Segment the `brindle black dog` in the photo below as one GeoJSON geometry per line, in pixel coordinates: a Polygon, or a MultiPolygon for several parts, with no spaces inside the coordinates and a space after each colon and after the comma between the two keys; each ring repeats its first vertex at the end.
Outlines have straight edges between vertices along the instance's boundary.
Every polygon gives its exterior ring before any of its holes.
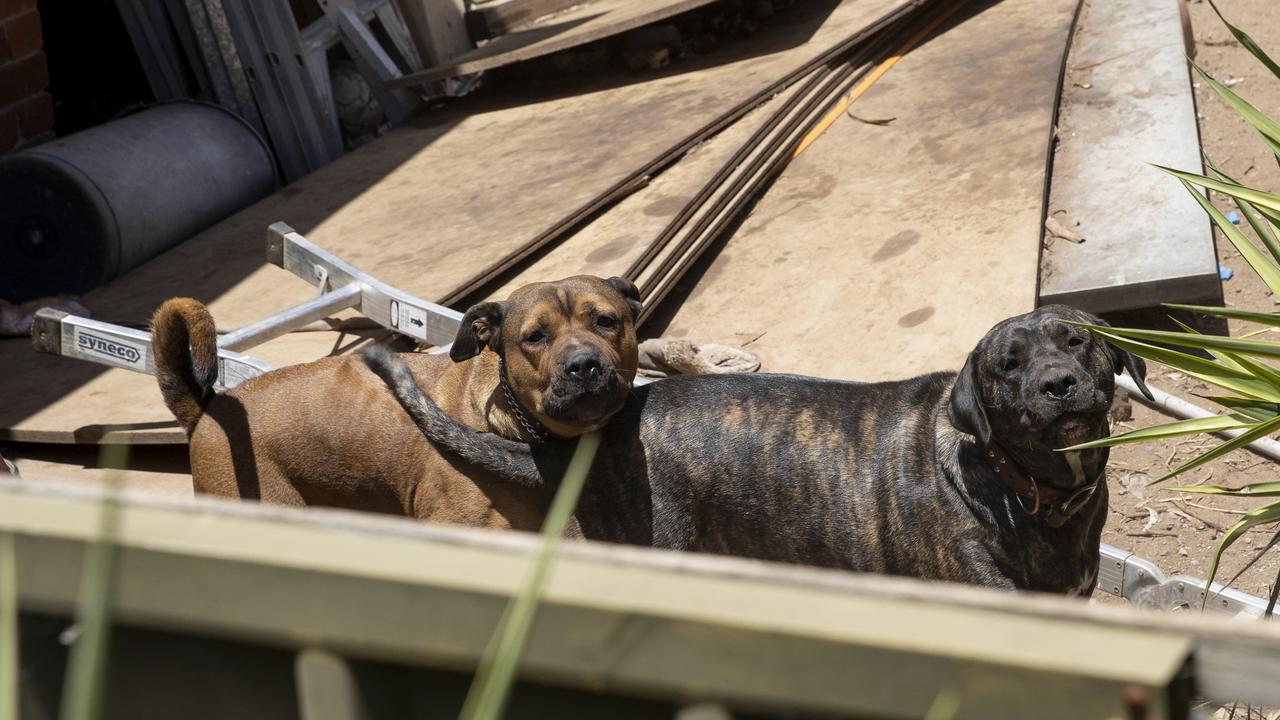
{"type": "MultiPolygon", "coordinates": [[[[1065,306],[1049,306],[999,323],[977,344],[960,373],[933,373],[897,382],[853,383],[784,375],[713,375],[674,377],[642,388],[610,422],[576,515],[587,538],[1003,587],[1088,595],[1097,581],[1100,535],[1106,517],[1105,448],[1063,454],[1056,449],[1106,436],[1115,375],[1127,369],[1144,391],[1145,363],[1061,320],[1100,323],[1100,319],[1065,306]]],[[[573,445],[566,441],[530,447],[460,427],[429,403],[395,355],[374,353],[365,357],[428,437],[510,481],[533,486],[559,477],[573,445]]]]}

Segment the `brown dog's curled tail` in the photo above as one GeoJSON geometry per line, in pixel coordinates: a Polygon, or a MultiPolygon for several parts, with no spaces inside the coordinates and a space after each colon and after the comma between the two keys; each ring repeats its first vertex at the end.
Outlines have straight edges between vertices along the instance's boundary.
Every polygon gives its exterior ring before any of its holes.
{"type": "Polygon", "coordinates": [[[152,321],[152,347],[156,376],[165,403],[189,435],[193,431],[208,402],[213,396],[218,373],[216,328],[213,318],[203,304],[191,298],[175,298],[167,301],[157,310],[152,321]]]}
{"type": "MultiPolygon", "coordinates": [[[[489,433],[482,433],[461,425],[451,418],[422,391],[404,360],[383,346],[373,345],[362,351],[362,360],[384,382],[400,404],[429,441],[461,456],[468,462],[507,481],[526,487],[540,489],[545,487],[543,472],[533,457],[529,446],[489,433]]],[[[564,471],[558,464],[551,472],[564,471]]]]}

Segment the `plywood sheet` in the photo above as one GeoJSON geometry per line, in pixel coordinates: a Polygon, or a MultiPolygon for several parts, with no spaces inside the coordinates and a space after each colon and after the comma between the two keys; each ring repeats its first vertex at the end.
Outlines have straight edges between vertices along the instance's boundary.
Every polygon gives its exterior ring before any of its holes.
{"type": "MultiPolygon", "coordinates": [[[[650,333],[747,347],[761,355],[764,370],[864,380],[894,379],[929,371],[958,368],[979,338],[999,320],[1035,307],[1044,175],[1059,71],[1075,7],[1075,0],[1027,0],[988,6],[906,56],[851,109],[854,116],[895,120],[882,127],[843,117],[787,170],[715,259],[683,282],[693,290],[673,317],[656,316],[650,333]]],[[[515,282],[582,271],[606,275],[623,271],[644,244],[714,170],[714,157],[728,156],[728,135],[701,150],[709,162],[697,176],[697,156],[615,210],[515,282]]]]}
{"type": "MultiPolygon", "coordinates": [[[[392,285],[428,299],[441,298],[492,261],[513,250],[697,128],[900,4],[899,0],[810,0],[781,15],[779,25],[695,62],[679,64],[660,76],[617,74],[582,85],[560,84],[482,94],[448,111],[433,112],[288,187],[84,298],[84,302],[102,319],[143,322],[165,298],[186,294],[208,302],[219,324],[234,328],[306,299],[315,291],[307,284],[263,262],[266,226],[285,220],[315,242],[392,285]]],[[[0,341],[0,439],[77,440],[74,430],[85,426],[169,422],[171,418],[147,378],[34,354],[24,340],[0,341]]],[[[285,360],[301,361],[314,358],[333,342],[306,340],[285,360]]]]}

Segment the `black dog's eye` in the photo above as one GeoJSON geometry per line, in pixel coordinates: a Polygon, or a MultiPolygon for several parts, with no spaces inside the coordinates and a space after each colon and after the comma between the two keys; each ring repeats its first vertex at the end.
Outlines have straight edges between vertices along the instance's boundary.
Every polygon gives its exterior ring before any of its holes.
{"type": "Polygon", "coordinates": [[[595,323],[598,328],[602,330],[611,330],[615,328],[617,324],[617,321],[614,317],[606,315],[601,315],[596,318],[595,323]]]}
{"type": "Polygon", "coordinates": [[[1015,358],[1009,358],[1004,361],[1003,367],[1004,372],[1010,372],[1017,369],[1020,365],[1019,361],[1015,358]]]}
{"type": "Polygon", "coordinates": [[[1076,347],[1082,345],[1084,341],[1080,336],[1076,336],[1069,338],[1068,347],[1076,347]]]}
{"type": "Polygon", "coordinates": [[[536,329],[527,334],[524,338],[524,342],[527,344],[538,344],[546,340],[547,336],[541,329],[536,329]]]}

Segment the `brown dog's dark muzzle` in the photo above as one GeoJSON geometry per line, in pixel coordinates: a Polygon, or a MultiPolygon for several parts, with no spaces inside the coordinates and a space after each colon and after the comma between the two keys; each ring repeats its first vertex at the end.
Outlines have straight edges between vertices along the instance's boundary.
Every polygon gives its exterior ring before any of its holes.
{"type": "Polygon", "coordinates": [[[557,421],[575,424],[592,424],[615,412],[625,399],[628,384],[609,360],[596,350],[576,352],[567,357],[558,369],[552,383],[551,391],[543,396],[541,413],[557,421]]]}

